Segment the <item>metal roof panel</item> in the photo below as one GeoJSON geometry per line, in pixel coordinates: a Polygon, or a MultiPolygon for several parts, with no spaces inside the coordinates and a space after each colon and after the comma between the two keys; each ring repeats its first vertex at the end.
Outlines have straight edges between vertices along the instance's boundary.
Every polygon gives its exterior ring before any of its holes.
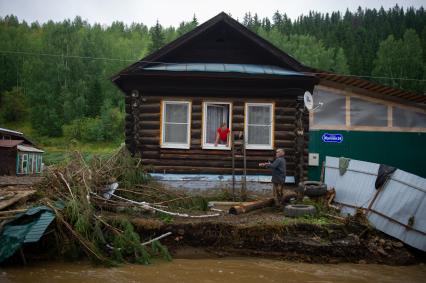
{"type": "Polygon", "coordinates": [[[176,63],[170,64],[161,63],[153,66],[144,67],[143,70],[150,71],[160,71],[183,72],[202,72],[225,73],[239,73],[257,75],[263,75],[286,76],[309,76],[302,73],[289,70],[276,66],[266,65],[244,64],[233,64],[203,63],[176,63]]]}

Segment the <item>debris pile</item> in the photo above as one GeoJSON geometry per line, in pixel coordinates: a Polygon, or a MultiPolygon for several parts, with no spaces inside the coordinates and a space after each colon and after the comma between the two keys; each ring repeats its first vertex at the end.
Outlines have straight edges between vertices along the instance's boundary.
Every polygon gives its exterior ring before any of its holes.
{"type": "Polygon", "coordinates": [[[177,198],[175,194],[162,189],[148,186],[149,176],[141,165],[140,160],[133,158],[123,146],[109,158],[105,160],[95,157],[88,161],[84,159],[80,152],[71,152],[70,161],[65,164],[49,168],[45,178],[37,187],[44,195],[41,202],[52,209],[56,215],[57,225],[56,233],[63,245],[59,246],[61,254],[79,254],[81,250],[88,256],[98,262],[107,263],[131,261],[147,264],[153,255],[161,255],[167,259],[171,259],[166,247],[159,243],[158,239],[142,243],[140,237],[126,216],[116,213],[110,217],[104,217],[102,212],[106,210],[116,210],[128,207],[138,206],[145,210],[157,210],[156,203],[165,203],[177,198]],[[131,193],[133,198],[141,198],[156,202],[152,204],[144,201],[135,201],[128,198],[131,193]],[[115,189],[111,191],[111,183],[116,183],[115,189]],[[104,197],[109,193],[111,197],[104,197]],[[119,183],[121,189],[117,188],[119,183]],[[151,244],[149,248],[147,243],[151,244]]]}

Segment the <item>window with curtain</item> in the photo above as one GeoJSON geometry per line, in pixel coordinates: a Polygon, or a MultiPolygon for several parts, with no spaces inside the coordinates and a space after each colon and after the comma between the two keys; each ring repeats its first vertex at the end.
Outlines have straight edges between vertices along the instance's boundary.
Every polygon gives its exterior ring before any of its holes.
{"type": "Polygon", "coordinates": [[[245,131],[247,146],[245,146],[249,149],[272,149],[272,136],[273,107],[273,103],[247,103],[245,111],[246,115],[246,120],[245,131]]]}
{"type": "Polygon", "coordinates": [[[184,101],[163,101],[162,114],[162,141],[161,146],[168,148],[189,148],[190,146],[190,102],[184,101]]]}
{"type": "Polygon", "coordinates": [[[218,127],[219,128],[222,123],[226,123],[227,127],[231,130],[230,120],[231,122],[231,110],[230,112],[231,104],[229,103],[205,102],[203,105],[203,148],[226,149],[230,149],[230,144],[219,144],[216,146],[214,145],[216,140],[218,127]]]}

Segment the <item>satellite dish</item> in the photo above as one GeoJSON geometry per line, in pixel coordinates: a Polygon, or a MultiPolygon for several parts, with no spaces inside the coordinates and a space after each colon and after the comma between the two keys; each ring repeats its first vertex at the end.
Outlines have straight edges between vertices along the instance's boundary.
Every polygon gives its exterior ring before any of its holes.
{"type": "Polygon", "coordinates": [[[304,103],[305,107],[309,110],[312,110],[314,105],[313,97],[312,96],[310,92],[306,91],[304,94],[304,103]]]}
{"type": "Polygon", "coordinates": [[[131,96],[134,98],[138,98],[139,94],[138,90],[132,90],[131,92],[131,96]]]}

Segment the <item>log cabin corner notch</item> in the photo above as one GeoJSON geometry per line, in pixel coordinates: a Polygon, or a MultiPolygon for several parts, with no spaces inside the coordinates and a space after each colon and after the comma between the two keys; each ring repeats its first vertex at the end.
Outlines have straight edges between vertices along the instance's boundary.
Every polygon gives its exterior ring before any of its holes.
{"type": "MultiPolygon", "coordinates": [[[[142,158],[143,163],[152,165],[154,172],[163,173],[230,174],[232,170],[231,163],[231,152],[228,147],[215,147],[211,141],[219,122],[226,122],[233,133],[244,132],[247,139],[247,174],[267,174],[266,170],[258,168],[258,163],[273,158],[275,148],[285,148],[289,175],[298,178],[302,171],[307,170],[307,141],[303,150],[296,146],[297,134],[297,113],[301,107],[299,98],[306,91],[312,92],[319,80],[314,76],[303,73],[304,66],[292,57],[283,52],[224,13],[223,12],[155,52],[126,68],[114,76],[111,80],[125,93],[126,109],[126,145],[133,154],[142,158]]],[[[242,160],[236,159],[237,173],[242,171],[242,160]]],[[[308,117],[304,114],[304,120],[308,123],[308,117]]]]}

